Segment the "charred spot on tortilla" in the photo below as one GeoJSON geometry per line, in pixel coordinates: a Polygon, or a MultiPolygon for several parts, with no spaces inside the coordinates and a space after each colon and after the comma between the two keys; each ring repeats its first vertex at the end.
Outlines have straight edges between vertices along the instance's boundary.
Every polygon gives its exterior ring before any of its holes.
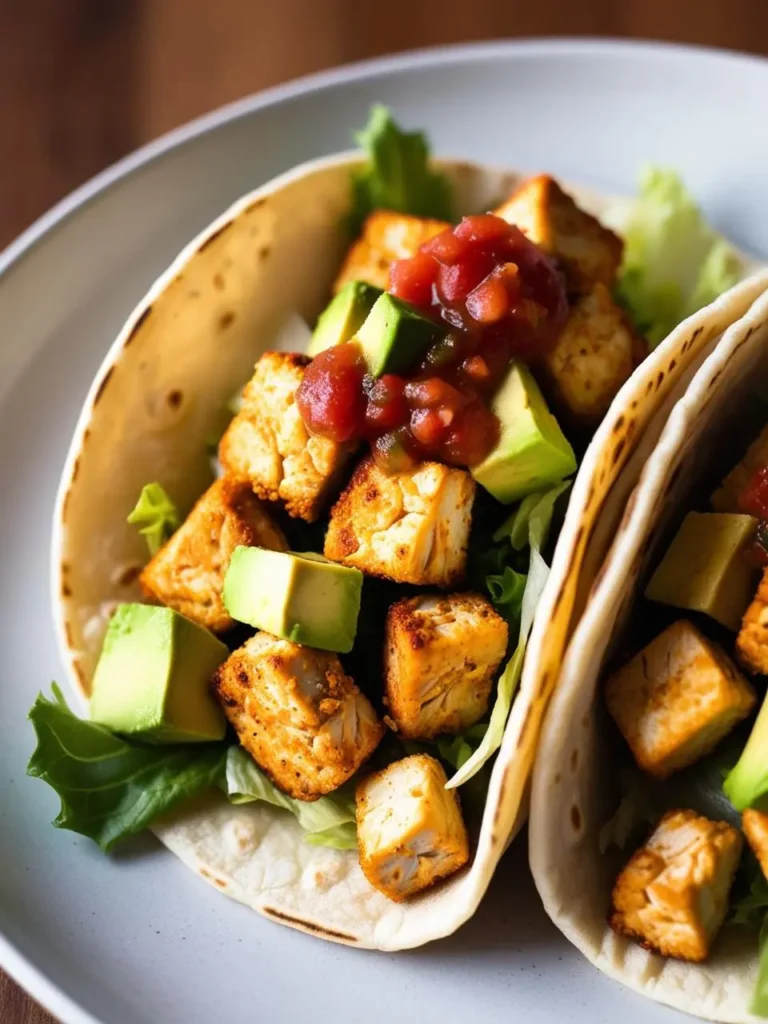
{"type": "Polygon", "coordinates": [[[135,338],[152,311],[153,307],[151,303],[141,314],[132,328],[123,345],[124,349],[128,347],[135,338]]]}
{"type": "Polygon", "coordinates": [[[169,392],[166,399],[170,407],[175,409],[178,408],[183,400],[183,392],[177,388],[169,392]]]}
{"type": "Polygon", "coordinates": [[[266,204],[267,198],[263,196],[256,199],[252,202],[245,208],[244,213],[249,213],[262,207],[266,204]]]}
{"type": "Polygon", "coordinates": [[[115,582],[120,586],[127,587],[136,581],[141,573],[142,568],[139,564],[125,567],[118,576],[115,582]]]}
{"type": "Polygon", "coordinates": [[[612,430],[613,433],[617,433],[623,427],[625,420],[624,414],[619,415],[614,424],[612,430]]]}
{"type": "Polygon", "coordinates": [[[711,378],[708,384],[708,390],[711,390],[716,384],[722,375],[723,371],[722,369],[716,372],[711,378]]]}
{"type": "Polygon", "coordinates": [[[283,912],[265,905],[261,908],[264,914],[299,928],[321,936],[326,936],[344,942],[352,944],[357,944],[358,940],[355,936],[339,931],[328,929],[313,922],[287,914],[283,912]]]}
{"type": "Polygon", "coordinates": [[[581,812],[577,804],[573,804],[570,811],[570,818],[572,826],[575,832],[579,832],[581,829],[582,821],[581,812]]]}
{"type": "Polygon", "coordinates": [[[204,252],[210,245],[224,234],[227,230],[231,228],[234,222],[230,220],[215,231],[201,244],[198,250],[198,254],[204,252]]]}
{"type": "Polygon", "coordinates": [[[80,456],[78,455],[74,462],[71,475],[71,485],[75,482],[79,473],[80,465],[80,456]]]}
{"type": "Polygon", "coordinates": [[[269,245],[264,245],[259,249],[258,256],[259,260],[262,262],[266,261],[269,257],[271,253],[271,249],[269,245]]]}
{"type": "Polygon", "coordinates": [[[222,330],[226,330],[235,320],[235,313],[232,311],[227,311],[219,316],[219,326],[222,330]]]}
{"type": "Polygon", "coordinates": [[[576,747],[571,753],[570,760],[570,768],[572,773],[575,773],[577,771],[579,762],[579,751],[576,747]]]}
{"type": "Polygon", "coordinates": [[[616,466],[620,459],[627,445],[627,438],[623,437],[613,450],[611,459],[612,465],[616,466]]]}
{"type": "Polygon", "coordinates": [[[677,361],[676,359],[672,359],[669,364],[668,368],[668,372],[672,372],[676,367],[677,365],[677,361]]]}
{"type": "Polygon", "coordinates": [[[71,588],[67,582],[63,582],[61,588],[62,598],[71,598],[72,594],[71,588]]]}
{"type": "MultiPolygon", "coordinates": [[[[526,711],[524,720],[518,736],[517,747],[518,750],[522,749],[525,744],[527,731],[532,720],[533,704],[530,704],[526,711]]],[[[541,687],[542,691],[546,687],[549,677],[549,671],[545,670],[541,675],[541,687]]]]}
{"type": "Polygon", "coordinates": [[[218,271],[214,276],[212,281],[214,288],[218,291],[224,291],[226,283],[223,275],[218,271]]]}
{"type": "Polygon", "coordinates": [[[665,376],[665,371],[660,370],[657,376],[656,380],[655,389],[658,390],[664,382],[665,376]]]}
{"type": "Polygon", "coordinates": [[[100,383],[95,395],[93,402],[94,407],[96,406],[102,397],[106,387],[113,375],[115,367],[111,366],[104,375],[103,379],[100,383]]]}

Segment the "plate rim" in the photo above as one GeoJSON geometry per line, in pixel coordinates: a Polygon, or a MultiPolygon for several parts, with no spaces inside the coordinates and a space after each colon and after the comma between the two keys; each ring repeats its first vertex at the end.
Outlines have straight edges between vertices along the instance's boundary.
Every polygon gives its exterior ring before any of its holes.
{"type": "MultiPolygon", "coordinates": [[[[707,60],[721,66],[750,66],[768,73],[768,59],[754,54],[715,47],[654,40],[587,36],[552,36],[462,43],[414,49],[348,63],[302,76],[224,104],[157,137],[112,164],[74,189],[38,218],[0,252],[0,281],[81,209],[137,171],[179,147],[223,125],[248,116],[261,109],[287,102],[301,95],[382,75],[438,66],[469,63],[483,57],[490,60],[582,55],[646,56],[674,63],[684,60],[707,60]]],[[[0,967],[35,1001],[64,1024],[108,1024],[84,1009],[0,931],[0,967]]]]}

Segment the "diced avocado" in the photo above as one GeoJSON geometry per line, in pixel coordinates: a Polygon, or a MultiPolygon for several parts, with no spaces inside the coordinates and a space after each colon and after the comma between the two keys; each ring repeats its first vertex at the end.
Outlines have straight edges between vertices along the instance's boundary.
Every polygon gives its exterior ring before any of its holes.
{"type": "Polygon", "coordinates": [[[256,547],[239,546],[233,553],[225,578],[223,596],[225,607],[233,618],[276,636],[315,648],[347,654],[353,647],[360,607],[363,575],[359,570],[343,566],[314,553],[277,552],[256,547]]]}
{"type": "Polygon", "coordinates": [[[712,508],[717,512],[735,512],[739,510],[738,501],[741,495],[757,471],[768,464],[768,427],[765,427],[754,442],[749,447],[741,460],[724,479],[719,487],[711,497],[712,508]]]}
{"type": "Polygon", "coordinates": [[[738,761],[723,783],[723,789],[726,796],[736,810],[740,812],[753,806],[763,811],[768,811],[768,804],[765,799],[768,794],[768,695],[764,700],[747,742],[738,761]]]}
{"type": "Polygon", "coordinates": [[[402,300],[388,293],[382,293],[375,302],[368,316],[357,332],[356,339],[360,344],[369,373],[376,378],[388,373],[401,373],[411,368],[418,362],[433,343],[447,333],[447,327],[432,319],[402,300]]]}
{"type": "Polygon", "coordinates": [[[94,677],[90,708],[91,718],[118,733],[135,735],[149,742],[166,743],[220,740],[225,735],[225,717],[208,688],[213,671],[229,656],[228,648],[205,629],[170,608],[133,603],[119,606],[110,621],[94,677]]]}
{"type": "Polygon", "coordinates": [[[312,357],[333,346],[347,342],[355,335],[369,314],[378,297],[383,293],[381,289],[362,281],[347,282],[319,317],[306,353],[312,357]]]}
{"type": "Polygon", "coordinates": [[[725,513],[701,513],[691,512],[686,517],[646,588],[645,595],[651,600],[676,607],[703,612],[731,630],[738,631],[743,615],[753,596],[756,571],[745,556],[745,549],[754,539],[758,521],[751,516],[725,513]]]}
{"type": "Polygon", "coordinates": [[[492,401],[491,409],[500,421],[501,431],[498,443],[482,462],[470,469],[473,477],[500,502],[508,504],[561,480],[575,471],[577,465],[573,449],[559,427],[530,371],[521,363],[513,362],[492,401]]]}

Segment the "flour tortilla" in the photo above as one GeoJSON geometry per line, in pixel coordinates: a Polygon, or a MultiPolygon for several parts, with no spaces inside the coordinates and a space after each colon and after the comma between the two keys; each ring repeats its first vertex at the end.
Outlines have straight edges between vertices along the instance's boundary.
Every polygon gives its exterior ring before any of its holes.
{"type": "Polygon", "coordinates": [[[729,417],[738,415],[741,399],[752,390],[764,390],[768,381],[768,295],[762,296],[743,319],[731,327],[698,372],[671,414],[630,500],[587,607],[570,641],[557,687],[541,735],[541,752],[533,776],[529,833],[531,869],[548,914],[572,942],[602,971],[663,1003],[716,1021],[743,1022],[758,1020],[749,1013],[757,971],[757,940],[744,929],[722,929],[708,962],[698,965],[665,959],[616,934],[606,926],[610,892],[621,863],[600,851],[599,831],[616,806],[611,804],[611,751],[603,741],[604,720],[596,697],[602,667],[630,614],[639,579],[652,562],[668,519],[679,511],[729,417]]]}
{"type": "MultiPolygon", "coordinates": [[[[348,243],[339,226],[349,203],[349,173],[362,162],[358,154],[346,154],[305,165],[240,200],[187,247],[139,304],[109,352],[87,398],[64,471],[55,518],[53,546],[53,603],[61,650],[74,687],[87,698],[108,614],[117,602],[138,599],[136,573],[147,557],[144,541],[125,520],[145,482],[159,479],[185,512],[211,480],[205,441],[216,431],[224,403],[251,375],[253,364],[292,313],[312,323],[324,304],[348,243]]],[[[620,481],[629,458],[681,373],[747,308],[768,282],[754,279],[741,285],[677,329],[622,390],[590,446],[577,479],[531,639],[520,686],[492,776],[471,866],[425,896],[397,906],[372,888],[363,877],[355,854],[306,845],[292,815],[258,804],[234,807],[214,793],[153,829],[167,847],[218,889],[276,920],[334,941],[388,950],[415,946],[451,933],[475,911],[502,852],[525,819],[525,793],[542,716],[570,630],[573,613],[596,572],[611,535],[599,523],[617,521],[629,490],[620,481]]],[[[519,173],[456,161],[440,161],[454,188],[459,213],[490,207],[523,180],[519,173]]],[[[615,199],[572,188],[578,200],[599,216],[615,199]]]]}

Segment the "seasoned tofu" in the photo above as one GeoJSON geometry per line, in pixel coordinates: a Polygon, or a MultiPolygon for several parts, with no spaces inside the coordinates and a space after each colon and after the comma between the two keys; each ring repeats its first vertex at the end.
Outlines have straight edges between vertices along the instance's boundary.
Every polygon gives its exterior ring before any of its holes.
{"type": "Polygon", "coordinates": [[[349,484],[332,509],[324,549],[327,558],[359,569],[366,573],[404,583],[450,587],[464,576],[475,484],[467,471],[432,462],[423,462],[408,470],[386,475],[369,455],[359,464],[349,484]]]}
{"type": "Polygon", "coordinates": [[[768,675],[768,569],[766,567],[754,598],[744,615],[736,643],[736,659],[747,670],[756,674],[768,675]]]}
{"type": "Polygon", "coordinates": [[[748,843],[759,863],[764,876],[768,879],[768,814],[754,809],[747,809],[742,814],[742,829],[748,843]]]}
{"type": "Polygon", "coordinates": [[[259,631],[219,667],[212,680],[213,689],[241,744],[279,788],[294,798],[310,802],[338,788],[359,768],[377,746],[385,730],[368,700],[344,671],[337,655],[299,645],[259,631]]]}
{"type": "Polygon", "coordinates": [[[711,503],[714,510],[720,512],[741,512],[739,505],[739,498],[745,490],[757,471],[768,465],[768,425],[761,432],[757,438],[749,447],[742,459],[724,479],[719,487],[711,497],[711,503]]]}
{"type": "Polygon", "coordinates": [[[446,790],[447,777],[439,761],[427,755],[417,754],[392,763],[383,770],[369,775],[359,782],[356,793],[356,814],[360,863],[367,880],[390,899],[399,902],[423,890],[461,868],[469,859],[468,839],[455,790],[446,790]]]}
{"type": "Polygon", "coordinates": [[[318,518],[356,444],[342,444],[308,433],[295,401],[295,396],[309,360],[306,356],[279,352],[267,352],[258,360],[253,377],[244,390],[242,407],[220,441],[219,458],[226,472],[233,476],[248,480],[256,494],[264,500],[283,502],[289,515],[311,522],[318,518]]]}
{"type": "Polygon", "coordinates": [[[382,210],[372,213],[365,221],[361,236],[351,247],[334,285],[334,292],[338,291],[350,280],[361,280],[386,290],[389,286],[389,267],[393,261],[414,256],[421,245],[451,225],[446,222],[382,210]]]}
{"type": "Polygon", "coordinates": [[[606,686],[607,706],[630,748],[639,767],[654,777],[662,779],[694,762],[712,750],[737,723],[749,715],[757,699],[752,687],[721,648],[708,640],[689,621],[681,620],[668,627],[627,664],[609,679],[606,686]]]}
{"type": "Polygon", "coordinates": [[[386,700],[400,736],[411,739],[430,739],[442,733],[458,733],[477,723],[487,710],[493,679],[507,648],[509,627],[487,599],[477,594],[454,594],[445,596],[429,595],[403,599],[390,608],[386,619],[384,661],[386,700]]]}
{"type": "Polygon", "coordinates": [[[743,845],[741,833],[725,821],[712,821],[689,810],[674,810],[665,814],[644,846],[634,854],[619,876],[613,889],[609,922],[614,931],[637,940],[645,947],[666,956],[696,962],[706,959],[712,942],[724,919],[728,905],[728,897],[743,845]]]}
{"type": "Polygon", "coordinates": [[[599,282],[608,288],[613,287],[622,258],[623,242],[619,237],[601,224],[599,220],[579,208],[572,198],[549,175],[539,175],[525,181],[495,213],[510,223],[515,224],[534,242],[551,255],[559,260],[565,273],[569,290],[580,292],[599,282]]]}
{"type": "Polygon", "coordinates": [[[573,422],[587,426],[595,424],[602,420],[616,394],[644,356],[644,344],[634,332],[625,314],[613,300],[610,290],[602,283],[597,283],[571,306],[566,326],[544,359],[544,369],[555,404],[573,422]]]}
{"type": "Polygon", "coordinates": [[[261,547],[284,552],[288,547],[285,537],[247,483],[225,477],[216,481],[200,498],[185,521],[142,571],[139,582],[146,597],[172,608],[201,625],[216,632],[226,631],[235,624],[223,605],[222,594],[224,577],[233,551],[239,545],[261,547]]]}

